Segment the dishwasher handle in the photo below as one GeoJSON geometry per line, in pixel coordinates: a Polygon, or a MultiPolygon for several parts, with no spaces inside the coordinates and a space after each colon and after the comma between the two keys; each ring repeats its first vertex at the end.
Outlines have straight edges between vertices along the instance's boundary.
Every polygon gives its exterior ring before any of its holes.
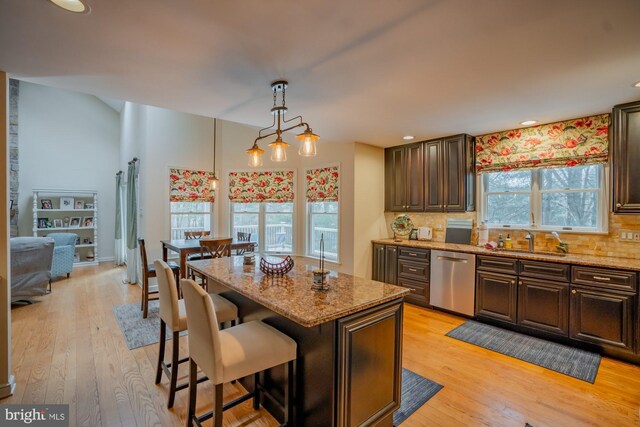
{"type": "Polygon", "coordinates": [[[467,263],[467,260],[465,259],[456,258],[452,257],[444,256],[437,256],[437,259],[440,260],[448,261],[453,262],[458,262],[467,263]]]}

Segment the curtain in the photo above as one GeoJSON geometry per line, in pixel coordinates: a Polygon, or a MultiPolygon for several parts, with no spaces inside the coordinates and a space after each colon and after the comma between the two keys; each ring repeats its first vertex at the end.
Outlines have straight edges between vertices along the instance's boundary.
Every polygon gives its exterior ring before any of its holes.
{"type": "Polygon", "coordinates": [[[294,171],[263,171],[259,172],[229,172],[229,201],[242,203],[263,202],[272,202],[279,203],[290,202],[294,200],[294,171]]]}
{"type": "Polygon", "coordinates": [[[610,120],[610,114],[603,114],[554,123],[484,135],[476,137],[476,168],[478,172],[508,171],[515,169],[528,169],[558,167],[568,167],[587,164],[606,163],[608,159],[608,139],[610,120]]]}
{"type": "Polygon", "coordinates": [[[210,187],[210,180],[213,176],[212,172],[174,168],[170,168],[169,172],[170,186],[170,202],[208,202],[213,203],[215,200],[215,193],[210,187]]]}
{"type": "Polygon", "coordinates": [[[338,166],[331,166],[329,167],[325,167],[306,170],[306,197],[308,202],[338,201],[339,197],[339,170],[338,166]]]}
{"type": "Polygon", "coordinates": [[[122,238],[123,232],[123,218],[122,211],[123,207],[122,181],[122,172],[116,173],[116,189],[115,198],[116,202],[115,219],[115,264],[119,266],[125,264],[124,243],[122,238]]]}
{"type": "Polygon", "coordinates": [[[127,198],[126,221],[127,259],[127,279],[129,283],[137,283],[138,279],[138,258],[137,253],[138,241],[137,243],[138,233],[137,229],[138,215],[137,184],[138,179],[137,168],[137,160],[135,159],[129,163],[127,178],[127,198]]]}

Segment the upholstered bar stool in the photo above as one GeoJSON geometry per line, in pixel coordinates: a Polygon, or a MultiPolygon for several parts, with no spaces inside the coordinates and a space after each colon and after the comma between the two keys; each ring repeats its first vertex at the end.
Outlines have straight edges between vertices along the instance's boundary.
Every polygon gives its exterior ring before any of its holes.
{"type": "MultiPolygon", "coordinates": [[[[178,365],[189,360],[189,358],[179,359],[179,333],[187,329],[187,321],[184,300],[180,300],[173,273],[168,264],[161,260],[154,261],[157,277],[160,305],[160,339],[157,369],[155,383],[159,385],[163,370],[170,380],[168,403],[168,409],[173,407],[176,392],[187,387],[188,383],[177,385],[178,365]],[[172,361],[168,364],[164,362],[166,339],[166,332],[167,326],[172,333],[173,346],[172,355],[172,361]]],[[[208,295],[210,299],[218,321],[222,323],[229,322],[234,325],[238,316],[238,311],[236,306],[226,299],[216,294],[208,295]]],[[[200,381],[207,379],[203,377],[200,381]]]]}
{"type": "Polygon", "coordinates": [[[294,404],[295,365],[297,350],[296,342],[286,335],[260,321],[252,321],[219,331],[215,307],[205,291],[194,281],[184,278],[181,282],[186,307],[189,338],[190,367],[189,372],[189,403],[187,426],[197,425],[213,416],[215,427],[222,427],[223,411],[252,398],[255,410],[259,408],[261,393],[283,409],[285,419],[283,426],[295,425],[294,416],[294,404]],[[264,390],[259,382],[259,375],[262,371],[284,364],[285,379],[284,406],[274,400],[269,393],[264,390]],[[195,413],[197,392],[197,372],[198,366],[214,384],[214,410],[197,418],[195,413]],[[253,391],[223,405],[223,384],[254,374],[255,387],[253,391]]]}

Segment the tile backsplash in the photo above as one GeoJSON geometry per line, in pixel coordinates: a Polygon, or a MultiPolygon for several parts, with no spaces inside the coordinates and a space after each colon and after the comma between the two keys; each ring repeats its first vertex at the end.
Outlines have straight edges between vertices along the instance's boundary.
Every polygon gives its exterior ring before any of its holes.
{"type": "MultiPolygon", "coordinates": [[[[573,254],[581,254],[640,259],[640,243],[623,241],[619,238],[621,229],[640,232],[640,215],[617,215],[609,214],[609,234],[594,234],[560,233],[560,237],[569,245],[569,252],[573,254]]],[[[476,212],[468,213],[408,213],[415,227],[427,226],[433,228],[433,241],[443,242],[445,238],[446,223],[448,218],[472,219],[477,227],[476,212]]],[[[529,243],[524,237],[527,232],[515,230],[490,230],[489,240],[497,240],[499,233],[503,233],[504,238],[508,232],[513,240],[513,249],[527,249],[529,243]]],[[[556,251],[557,240],[547,232],[537,232],[535,242],[536,250],[551,251],[556,251]]],[[[389,236],[393,236],[390,225],[397,214],[385,213],[389,236]]],[[[475,229],[471,239],[474,245],[477,241],[477,230],[475,229]]]]}

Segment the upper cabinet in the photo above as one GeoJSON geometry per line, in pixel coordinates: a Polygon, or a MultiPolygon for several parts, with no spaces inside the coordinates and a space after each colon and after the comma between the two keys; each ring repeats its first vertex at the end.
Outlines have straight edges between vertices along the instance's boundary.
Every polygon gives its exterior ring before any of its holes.
{"type": "Polygon", "coordinates": [[[613,212],[622,214],[627,213],[640,214],[640,170],[637,166],[640,162],[640,101],[635,102],[615,106],[613,110],[613,137],[611,149],[613,153],[612,157],[613,199],[613,212]]]}
{"type": "Polygon", "coordinates": [[[385,211],[404,212],[461,212],[474,210],[475,192],[475,154],[473,137],[464,134],[402,146],[386,148],[385,179],[385,211]]]}
{"type": "Polygon", "coordinates": [[[397,147],[388,148],[385,152],[385,210],[390,211],[397,211],[420,212],[424,210],[424,148],[421,142],[397,147]]]}

